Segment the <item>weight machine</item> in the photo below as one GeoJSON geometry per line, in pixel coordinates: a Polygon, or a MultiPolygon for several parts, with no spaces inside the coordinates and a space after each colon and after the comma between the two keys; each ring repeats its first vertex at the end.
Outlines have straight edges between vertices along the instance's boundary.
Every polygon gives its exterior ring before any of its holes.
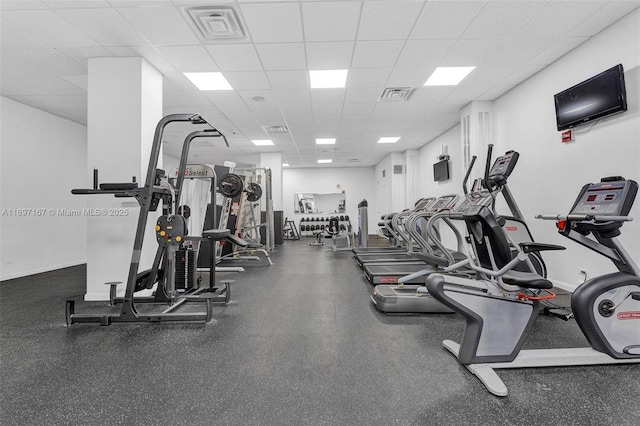
{"type": "Polygon", "coordinates": [[[120,314],[75,314],[75,300],[66,301],[66,325],[81,323],[99,323],[104,326],[119,322],[210,321],[212,313],[212,304],[217,302],[228,303],[230,295],[230,282],[225,282],[223,290],[215,287],[213,282],[215,269],[211,270],[210,287],[201,288],[185,294],[179,294],[175,289],[176,253],[185,241],[219,241],[233,238],[227,229],[212,229],[204,231],[201,236],[189,236],[185,216],[186,208],[180,208],[180,197],[184,181],[190,144],[197,137],[221,137],[229,147],[225,136],[198,114],[172,114],[162,118],[156,127],[144,186],[139,188],[136,182],[98,184],[97,170],[94,171],[94,182],[93,189],[73,189],[71,193],[81,195],[110,194],[116,197],[131,197],[138,201],[140,208],[124,298],[114,298],[114,284],[111,293],[111,303],[120,305],[120,314]],[[190,133],[184,141],[175,186],[169,183],[164,171],[157,168],[162,145],[162,139],[165,127],[172,122],[185,122],[198,125],[206,125],[210,128],[190,133]],[[162,201],[162,213],[155,225],[156,238],[158,249],[151,269],[140,272],[140,257],[149,214],[156,211],[162,201]],[[140,313],[136,304],[165,304],[170,306],[161,312],[149,313],[140,313]],[[188,303],[205,303],[205,312],[187,313],[174,312],[188,303]],[[135,292],[153,287],[157,283],[155,294],[150,297],[134,297],[135,292]]]}

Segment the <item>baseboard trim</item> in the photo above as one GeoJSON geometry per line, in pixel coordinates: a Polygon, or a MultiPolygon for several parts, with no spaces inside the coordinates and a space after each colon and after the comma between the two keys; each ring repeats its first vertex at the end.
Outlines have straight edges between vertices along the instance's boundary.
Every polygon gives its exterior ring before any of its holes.
{"type": "Polygon", "coordinates": [[[70,267],[82,265],[87,263],[87,259],[82,259],[68,262],[56,265],[52,265],[44,267],[32,269],[24,271],[3,275],[0,279],[0,281],[5,281],[14,279],[18,278],[22,278],[42,273],[49,272],[70,267]]]}

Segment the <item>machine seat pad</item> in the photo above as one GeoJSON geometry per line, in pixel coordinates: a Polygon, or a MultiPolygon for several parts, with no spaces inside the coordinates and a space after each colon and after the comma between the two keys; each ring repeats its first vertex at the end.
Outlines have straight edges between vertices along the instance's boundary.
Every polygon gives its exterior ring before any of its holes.
{"type": "Polygon", "coordinates": [[[208,229],[210,230],[203,231],[203,232],[202,236],[205,238],[216,241],[223,240],[228,237],[229,237],[230,233],[230,229],[208,229]]]}
{"type": "Polygon", "coordinates": [[[253,242],[248,242],[248,248],[253,249],[259,249],[263,248],[263,245],[259,243],[253,242]]]}
{"type": "Polygon", "coordinates": [[[245,240],[236,236],[237,235],[233,235],[229,234],[225,239],[235,245],[245,248],[249,246],[249,243],[245,240]]]}
{"type": "Polygon", "coordinates": [[[502,276],[504,283],[519,286],[524,288],[543,289],[551,289],[554,285],[548,280],[535,273],[511,270],[502,276]]]}

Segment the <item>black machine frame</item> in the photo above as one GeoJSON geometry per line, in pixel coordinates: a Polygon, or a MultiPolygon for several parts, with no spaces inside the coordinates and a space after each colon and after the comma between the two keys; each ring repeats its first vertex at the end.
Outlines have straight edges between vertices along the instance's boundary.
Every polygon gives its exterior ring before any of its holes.
{"type": "MultiPolygon", "coordinates": [[[[197,137],[221,137],[228,147],[228,142],[225,136],[198,114],[172,114],[161,118],[156,127],[144,187],[138,187],[136,183],[106,184],[98,188],[97,174],[94,170],[94,189],[73,189],[71,193],[80,195],[111,194],[117,197],[133,197],[138,201],[140,208],[124,297],[120,298],[111,298],[111,302],[121,304],[120,312],[116,314],[75,314],[75,300],[66,301],[66,325],[81,323],[99,323],[104,326],[119,322],[211,321],[212,304],[216,302],[229,302],[229,282],[224,283],[226,287],[218,295],[215,288],[205,288],[193,293],[178,296],[175,291],[175,255],[180,242],[190,238],[205,238],[213,241],[229,238],[229,230],[215,230],[205,231],[202,237],[188,237],[186,229],[179,224],[184,223],[184,217],[177,213],[190,144],[197,137]],[[162,145],[162,137],[166,126],[174,122],[184,122],[195,124],[207,125],[211,128],[190,133],[184,141],[175,188],[166,182],[164,171],[157,168],[162,145]],[[159,219],[156,226],[156,235],[159,245],[151,271],[140,273],[139,269],[145,231],[150,213],[156,211],[162,200],[163,206],[163,215],[159,219]],[[135,303],[164,303],[170,306],[159,313],[139,313],[135,303]],[[159,283],[154,297],[134,298],[134,293],[139,290],[143,279],[148,284],[159,283]],[[206,307],[204,312],[179,313],[174,311],[189,302],[205,303],[206,307]],[[165,266],[163,274],[159,273],[161,263],[165,266]],[[174,229],[165,227],[166,223],[171,223],[174,229]],[[176,202],[176,213],[173,212],[173,202],[176,202]]],[[[212,267],[211,274],[216,270],[212,267]]]]}

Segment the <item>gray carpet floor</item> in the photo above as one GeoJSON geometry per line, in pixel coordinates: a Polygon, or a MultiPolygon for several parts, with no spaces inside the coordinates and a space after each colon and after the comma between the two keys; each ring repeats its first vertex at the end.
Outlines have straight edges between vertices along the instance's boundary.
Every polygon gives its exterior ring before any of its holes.
{"type": "MultiPolygon", "coordinates": [[[[280,245],[273,255],[274,267],[247,265],[244,274],[219,274],[219,278],[235,278],[230,305],[215,307],[211,323],[113,324],[108,327],[84,324],[65,327],[65,299],[76,299],[78,312],[112,312],[104,302],[83,303],[86,270],[82,265],[0,283],[0,405],[0,424],[7,425],[504,425],[550,424],[555,425],[637,425],[640,418],[640,365],[554,368],[498,371],[510,391],[506,398],[494,397],[441,346],[442,339],[459,340],[464,323],[459,315],[384,315],[374,310],[369,299],[371,289],[349,252],[332,252],[327,245],[319,247],[308,246],[309,238],[280,245]]],[[[575,322],[540,316],[525,348],[587,346],[575,322]]]]}

